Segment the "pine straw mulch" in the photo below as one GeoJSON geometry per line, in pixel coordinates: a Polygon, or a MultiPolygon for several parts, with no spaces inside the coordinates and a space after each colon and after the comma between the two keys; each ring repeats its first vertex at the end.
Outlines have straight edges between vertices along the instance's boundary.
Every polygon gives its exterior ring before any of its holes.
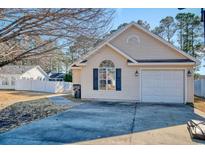
{"type": "Polygon", "coordinates": [[[8,131],[12,129],[29,123],[35,120],[43,119],[43,118],[59,113],[68,109],[70,107],[66,105],[56,105],[51,102],[46,98],[44,98],[42,99],[35,100],[24,102],[19,102],[11,105],[1,110],[0,111],[0,133],[2,133],[8,131]]]}

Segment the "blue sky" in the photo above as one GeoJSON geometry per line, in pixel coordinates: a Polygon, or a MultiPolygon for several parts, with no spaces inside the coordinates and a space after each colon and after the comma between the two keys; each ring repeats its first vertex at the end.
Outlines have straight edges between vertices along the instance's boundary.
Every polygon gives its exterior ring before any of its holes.
{"type": "MultiPolygon", "coordinates": [[[[120,24],[127,22],[136,21],[140,19],[143,20],[147,21],[150,24],[151,28],[152,29],[159,24],[160,20],[165,17],[167,16],[171,16],[175,17],[177,13],[190,12],[200,15],[200,7],[199,9],[193,8],[195,9],[187,9],[181,10],[169,8],[165,9],[144,9],[136,8],[138,9],[130,8],[124,9],[118,8],[120,9],[116,9],[116,12],[115,17],[113,21],[113,29],[117,28],[120,24]]],[[[200,71],[199,72],[200,74],[204,74],[205,76],[205,67],[201,67],[200,71]]],[[[203,59],[202,64],[202,66],[205,65],[205,61],[203,59]]]]}
{"type": "Polygon", "coordinates": [[[142,9],[139,8],[135,9],[128,8],[126,9],[116,9],[116,14],[114,19],[113,26],[116,27],[121,24],[121,23],[126,22],[136,21],[140,19],[145,20],[149,23],[152,28],[158,25],[160,20],[165,17],[167,16],[171,16],[175,17],[177,13],[188,12],[192,12],[196,14],[200,15],[200,9],[187,9],[181,10],[169,8],[165,9],[164,8],[162,9],[142,9]]]}

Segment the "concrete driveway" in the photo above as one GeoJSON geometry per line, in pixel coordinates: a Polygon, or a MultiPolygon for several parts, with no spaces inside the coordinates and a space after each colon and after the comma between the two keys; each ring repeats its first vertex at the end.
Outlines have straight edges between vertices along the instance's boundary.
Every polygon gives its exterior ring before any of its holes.
{"type": "Polygon", "coordinates": [[[79,144],[200,144],[200,143],[204,144],[205,142],[191,139],[186,128],[186,122],[191,119],[205,120],[200,114],[196,114],[192,108],[186,105],[179,105],[175,104],[169,105],[151,104],[121,103],[94,102],[90,103],[85,103],[74,107],[60,114],[29,124],[0,135],[0,144],[66,144],[70,143],[79,144]]]}

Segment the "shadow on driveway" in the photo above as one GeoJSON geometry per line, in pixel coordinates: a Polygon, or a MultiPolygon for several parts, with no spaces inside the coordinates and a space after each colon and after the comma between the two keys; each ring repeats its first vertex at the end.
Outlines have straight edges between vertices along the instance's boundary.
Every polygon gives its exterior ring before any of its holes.
{"type": "Polygon", "coordinates": [[[185,124],[189,119],[205,120],[204,118],[194,113],[193,109],[186,105],[169,104],[165,105],[159,104],[141,104],[133,103],[94,102],[90,103],[85,103],[74,107],[66,111],[55,116],[49,117],[40,121],[36,121],[32,123],[0,135],[0,144],[63,144],[80,142],[103,138],[129,134],[139,132],[156,129],[163,128],[185,124]]]}

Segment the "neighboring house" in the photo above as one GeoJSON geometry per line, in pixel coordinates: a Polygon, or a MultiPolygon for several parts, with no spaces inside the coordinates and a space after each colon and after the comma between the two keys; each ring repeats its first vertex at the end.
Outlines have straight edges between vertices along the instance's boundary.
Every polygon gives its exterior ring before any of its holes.
{"type": "Polygon", "coordinates": [[[49,73],[49,81],[64,81],[65,73],[49,73]]]}
{"type": "Polygon", "coordinates": [[[25,66],[11,65],[7,65],[5,66],[0,68],[0,89],[15,89],[15,81],[19,79],[34,80],[48,80],[49,77],[48,76],[42,69],[40,66],[25,66]]]}
{"type": "Polygon", "coordinates": [[[146,30],[135,23],[132,23],[119,30],[98,46],[80,59],[72,65],[73,84],[81,84],[81,98],[84,99],[113,100],[125,101],[144,102],[182,103],[193,102],[194,96],[193,68],[196,63],[196,59],[176,48],[161,38],[146,30]]]}

